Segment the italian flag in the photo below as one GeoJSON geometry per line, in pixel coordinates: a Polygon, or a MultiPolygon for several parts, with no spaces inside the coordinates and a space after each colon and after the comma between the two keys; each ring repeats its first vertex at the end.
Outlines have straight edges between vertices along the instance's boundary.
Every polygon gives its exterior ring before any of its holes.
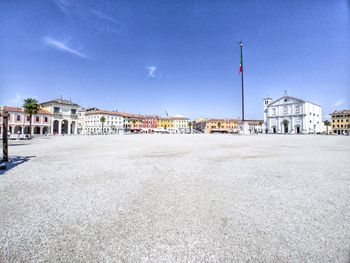
{"type": "Polygon", "coordinates": [[[239,72],[242,73],[243,73],[243,58],[241,53],[240,63],[239,72]]]}

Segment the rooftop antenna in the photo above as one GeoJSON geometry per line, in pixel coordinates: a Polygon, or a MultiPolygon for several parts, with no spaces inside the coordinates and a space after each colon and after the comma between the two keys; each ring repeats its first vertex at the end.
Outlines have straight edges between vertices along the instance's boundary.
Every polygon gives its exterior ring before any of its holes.
{"type": "Polygon", "coordinates": [[[286,88],[284,91],[284,96],[287,96],[288,94],[286,88]]]}
{"type": "Polygon", "coordinates": [[[71,96],[70,98],[70,102],[73,102],[71,100],[71,96]]]}
{"type": "Polygon", "coordinates": [[[166,116],[169,117],[168,113],[165,109],[166,116]]]}

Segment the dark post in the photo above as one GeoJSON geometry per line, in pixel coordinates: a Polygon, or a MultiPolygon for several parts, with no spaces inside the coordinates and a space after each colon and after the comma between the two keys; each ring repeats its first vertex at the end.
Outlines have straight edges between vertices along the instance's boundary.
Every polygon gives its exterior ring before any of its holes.
{"type": "Polygon", "coordinates": [[[241,80],[241,86],[242,102],[242,122],[244,122],[244,85],[243,70],[244,72],[243,67],[243,44],[241,41],[239,42],[240,46],[241,64],[240,66],[241,80]]]}
{"type": "Polygon", "coordinates": [[[8,113],[5,109],[3,112],[3,160],[4,162],[8,162],[8,113]]]}

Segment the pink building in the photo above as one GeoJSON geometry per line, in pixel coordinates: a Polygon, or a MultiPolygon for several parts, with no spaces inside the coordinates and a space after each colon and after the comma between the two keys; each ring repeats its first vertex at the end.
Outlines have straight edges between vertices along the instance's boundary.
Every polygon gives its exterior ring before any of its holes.
{"type": "MultiPolygon", "coordinates": [[[[2,111],[7,110],[9,114],[9,126],[8,130],[10,138],[25,138],[29,133],[30,125],[29,127],[30,116],[27,114],[25,114],[23,108],[15,107],[7,107],[7,106],[0,109],[1,114],[0,121],[0,133],[2,137],[3,127],[2,111]]],[[[32,116],[32,135],[36,136],[41,135],[45,135],[50,133],[51,117],[51,113],[45,110],[41,109],[38,113],[32,116]]]]}
{"type": "Polygon", "coordinates": [[[157,128],[158,126],[158,121],[159,117],[155,115],[141,115],[142,121],[142,126],[141,124],[142,129],[148,132],[150,132],[157,128]]]}

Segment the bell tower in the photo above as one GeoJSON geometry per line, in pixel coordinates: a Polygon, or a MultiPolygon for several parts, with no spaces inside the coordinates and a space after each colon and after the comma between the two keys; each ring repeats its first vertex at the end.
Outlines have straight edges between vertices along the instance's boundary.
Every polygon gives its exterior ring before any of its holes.
{"type": "Polygon", "coordinates": [[[272,100],[268,95],[263,99],[264,113],[264,127],[265,133],[268,133],[268,126],[269,128],[268,121],[268,106],[272,101],[272,100]]]}

